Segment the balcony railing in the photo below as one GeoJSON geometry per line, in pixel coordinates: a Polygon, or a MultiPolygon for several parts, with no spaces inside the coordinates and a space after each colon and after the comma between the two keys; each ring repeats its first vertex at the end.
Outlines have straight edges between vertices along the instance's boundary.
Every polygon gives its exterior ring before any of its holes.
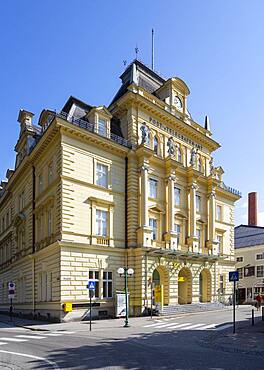
{"type": "Polygon", "coordinates": [[[229,192],[233,194],[241,197],[242,195],[243,194],[239,191],[231,187],[226,185],[224,182],[220,182],[220,187],[229,192]]]}
{"type": "MultiPolygon", "coordinates": [[[[104,130],[99,128],[92,123],[75,117],[65,112],[62,111],[58,113],[54,113],[54,115],[67,121],[78,127],[107,138],[121,145],[131,148],[131,143],[127,140],[107,130],[104,130]]],[[[43,130],[45,131],[49,126],[53,120],[49,119],[45,125],[43,130]]]]}

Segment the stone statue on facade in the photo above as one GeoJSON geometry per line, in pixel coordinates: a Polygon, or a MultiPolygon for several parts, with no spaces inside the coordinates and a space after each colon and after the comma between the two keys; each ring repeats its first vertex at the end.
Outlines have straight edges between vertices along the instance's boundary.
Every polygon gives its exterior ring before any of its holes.
{"type": "Polygon", "coordinates": [[[191,151],[190,165],[192,166],[192,167],[196,165],[197,157],[198,153],[198,149],[193,147],[191,151]]]}
{"type": "Polygon", "coordinates": [[[145,144],[147,142],[147,138],[148,132],[146,125],[143,124],[143,126],[142,124],[140,128],[141,132],[141,144],[145,144]]]}
{"type": "Polygon", "coordinates": [[[175,149],[173,139],[171,136],[168,140],[167,144],[168,148],[168,154],[169,156],[173,156],[175,153],[175,149]]]}

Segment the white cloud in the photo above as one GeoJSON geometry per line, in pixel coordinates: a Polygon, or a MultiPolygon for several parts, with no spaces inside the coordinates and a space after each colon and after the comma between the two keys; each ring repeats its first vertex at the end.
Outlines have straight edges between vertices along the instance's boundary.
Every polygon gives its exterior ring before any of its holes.
{"type": "Polygon", "coordinates": [[[260,212],[258,212],[258,226],[264,226],[264,211],[260,212]]]}

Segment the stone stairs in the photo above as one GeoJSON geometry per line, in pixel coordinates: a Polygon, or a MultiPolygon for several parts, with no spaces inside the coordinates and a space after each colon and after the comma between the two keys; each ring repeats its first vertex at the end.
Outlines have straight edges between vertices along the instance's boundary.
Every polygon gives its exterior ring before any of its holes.
{"type": "Polygon", "coordinates": [[[162,310],[158,314],[162,316],[169,315],[176,315],[178,314],[200,312],[225,309],[228,307],[222,303],[216,302],[212,302],[214,303],[197,303],[187,304],[179,305],[181,304],[176,305],[172,305],[164,306],[162,310]]]}

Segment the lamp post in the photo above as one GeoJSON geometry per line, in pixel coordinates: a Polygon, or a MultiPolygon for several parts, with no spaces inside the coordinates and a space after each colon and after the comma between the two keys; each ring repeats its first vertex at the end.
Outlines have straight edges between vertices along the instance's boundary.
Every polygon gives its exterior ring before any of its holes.
{"type": "Polygon", "coordinates": [[[126,308],[125,323],[124,327],[129,327],[128,318],[128,309],[129,311],[128,302],[128,277],[133,275],[134,274],[134,270],[132,268],[124,267],[120,267],[117,271],[120,276],[124,276],[125,280],[125,304],[126,308]]]}

